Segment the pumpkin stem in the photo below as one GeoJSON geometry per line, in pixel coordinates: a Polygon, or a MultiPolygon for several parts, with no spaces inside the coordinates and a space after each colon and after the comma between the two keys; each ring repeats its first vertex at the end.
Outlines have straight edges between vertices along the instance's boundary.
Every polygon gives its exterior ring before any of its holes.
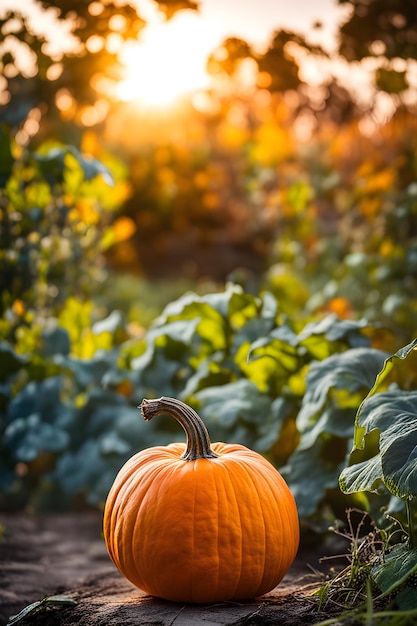
{"type": "Polygon", "coordinates": [[[175,418],[181,425],[186,433],[187,439],[186,449],[181,458],[185,460],[195,460],[199,458],[215,458],[219,456],[212,450],[208,432],[200,416],[188,405],[176,399],[167,397],[160,397],[162,398],[152,400],[144,399],[139,407],[143,417],[146,421],[150,421],[154,417],[160,414],[167,414],[175,418]]]}

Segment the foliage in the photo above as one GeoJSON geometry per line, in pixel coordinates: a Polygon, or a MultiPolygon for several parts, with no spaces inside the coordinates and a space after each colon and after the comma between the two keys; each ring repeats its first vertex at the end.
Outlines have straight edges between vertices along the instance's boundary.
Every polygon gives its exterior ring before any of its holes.
{"type": "Polygon", "coordinates": [[[393,372],[395,360],[409,358],[415,349],[417,340],[415,340],[387,359],[372,388],[358,410],[355,422],[354,444],[352,456],[352,464],[343,471],[340,477],[340,485],[342,490],[347,493],[363,491],[388,492],[405,503],[408,515],[408,542],[412,548],[415,543],[415,532],[413,528],[413,518],[412,503],[417,495],[417,485],[415,475],[415,451],[416,447],[415,406],[416,395],[414,380],[413,390],[387,387],[388,376],[393,372]],[[378,434],[376,454],[374,446],[368,446],[369,437],[375,430],[378,434]],[[358,461],[355,457],[356,450],[362,450],[366,458],[358,461]]]}
{"type": "MultiPolygon", "coordinates": [[[[411,92],[410,81],[417,57],[415,43],[415,35],[417,24],[416,12],[410,2],[406,0],[395,1],[389,0],[339,0],[340,4],[351,5],[352,11],[346,21],[339,26],[339,53],[350,62],[356,62],[371,58],[376,62],[374,72],[374,81],[377,91],[382,91],[392,95],[400,100],[403,95],[411,92]],[[397,63],[400,58],[402,63],[397,63]]],[[[401,100],[406,101],[406,97],[401,100]]]]}
{"type": "MultiPolygon", "coordinates": [[[[36,109],[48,113],[47,125],[54,127],[53,120],[62,115],[66,122],[71,122],[76,126],[92,126],[102,123],[110,108],[114,105],[116,87],[123,74],[123,66],[119,57],[124,43],[138,38],[145,24],[136,7],[130,1],[120,2],[62,1],[36,0],[36,4],[50,16],[54,16],[56,29],[62,34],[63,48],[57,52],[52,52],[47,40],[37,25],[32,23],[23,6],[17,6],[2,15],[0,21],[0,64],[7,86],[6,92],[11,96],[2,109],[0,120],[16,128],[24,121],[30,111],[36,109]],[[22,56],[31,59],[30,67],[22,61],[22,56]],[[66,97],[66,107],[61,104],[60,97],[66,97]]],[[[197,9],[196,3],[186,0],[154,1],[169,19],[180,9],[197,9]]]]}
{"type": "MultiPolygon", "coordinates": [[[[131,150],[128,146],[129,136],[117,135],[125,143],[133,193],[123,210],[137,225],[137,231],[125,245],[114,247],[109,255],[111,263],[126,270],[139,267],[149,277],[210,277],[222,282],[234,271],[232,278],[254,292],[260,286],[277,293],[298,289],[299,299],[294,313],[306,308],[314,315],[333,310],[343,317],[363,318],[386,325],[400,345],[410,341],[416,324],[416,184],[415,157],[417,129],[415,116],[403,111],[371,133],[365,133],[360,122],[334,125],[317,117],[318,131],[304,141],[297,137],[295,113],[279,95],[263,104],[252,104],[248,101],[231,99],[222,103],[223,108],[214,119],[198,118],[189,111],[175,119],[175,134],[159,135],[156,124],[140,134],[140,142],[131,150]],[[249,270],[237,275],[236,267],[249,270]],[[177,132],[181,135],[181,142],[176,141],[177,132]]],[[[135,121],[128,117],[127,129],[135,121]]]]}
{"type": "MultiPolygon", "coordinates": [[[[340,27],[340,53],[348,62],[372,58],[376,93],[391,94],[395,115],[377,125],[379,113],[359,104],[332,76],[316,91],[304,82],[300,59],[327,63],[325,52],[296,34],[277,30],[263,53],[241,40],[230,38],[208,62],[218,87],[170,114],[142,118],[128,106],[114,106],[111,94],[121,70],[116,51],[107,46],[115,11],[122,41],[138,35],[144,24],[131,4],[85,3],[58,3],[60,23],[76,10],[73,33],[79,42],[77,53],[53,57],[17,9],[2,18],[0,42],[4,78],[11,98],[1,112],[16,127],[26,118],[15,143],[5,125],[0,131],[0,288],[0,506],[41,510],[101,505],[119,467],[137,450],[183,438],[168,420],[145,425],[135,406],[145,397],[173,395],[194,406],[205,420],[213,439],[244,443],[268,457],[283,473],[295,495],[302,522],[322,531],[349,506],[366,507],[376,521],[363,539],[350,527],[350,567],[325,592],[344,603],[364,602],[358,621],[394,620],[398,615],[375,607],[391,599],[411,616],[416,573],[415,502],[415,367],[411,367],[417,318],[417,194],[415,97],[409,88],[413,81],[415,15],[409,2],[345,1],[354,11],[340,27]],[[32,48],[37,74],[22,76],[17,59],[6,49],[11,37],[32,48]],[[111,268],[145,273],[151,279],[147,285],[111,272],[111,268]],[[46,121],[67,142],[40,142],[46,121]],[[183,294],[187,287],[152,280],[162,275],[169,280],[185,275],[194,291],[183,294]],[[37,150],[20,148],[39,129],[37,150]],[[100,126],[98,132],[74,133],[74,125],[100,126]],[[203,276],[220,282],[199,289],[195,282],[203,276]],[[101,51],[90,52],[94,35],[101,40],[101,51]],[[103,71],[114,86],[101,90],[103,71]],[[124,163],[104,150],[102,145],[122,154],[124,163]],[[248,86],[243,80],[247,69],[255,80],[248,86]],[[53,110],[66,125],[55,125],[53,110]],[[62,95],[70,107],[57,106],[62,95]]],[[[180,8],[196,8],[196,2],[157,2],[168,18],[180,8]]]]}
{"type": "Polygon", "coordinates": [[[349,542],[347,553],[338,558],[347,559],[348,564],[325,582],[313,595],[317,601],[319,611],[324,609],[337,617],[318,622],[316,626],[330,626],[334,624],[370,624],[390,624],[394,626],[409,624],[416,615],[415,592],[416,550],[409,550],[403,542],[392,546],[392,540],[395,532],[380,530],[366,512],[348,508],[346,528],[331,528],[335,533],[349,542]]]}
{"type": "MultiPolygon", "coordinates": [[[[415,411],[416,391],[396,388],[387,388],[387,378],[394,368],[394,359],[406,359],[415,349],[417,340],[415,340],[385,360],[384,366],[370,391],[358,410],[355,422],[354,445],[353,450],[364,450],[364,454],[368,457],[365,461],[355,462],[343,471],[340,478],[341,489],[346,492],[369,491],[379,491],[382,486],[395,497],[408,503],[417,496],[417,485],[415,477],[415,468],[414,453],[416,446],[415,411]],[[372,456],[369,452],[367,445],[368,437],[373,431],[378,431],[378,452],[372,456]]],[[[414,541],[412,528],[408,528],[409,540],[412,546],[414,541]]]]}
{"type": "Polygon", "coordinates": [[[397,57],[405,59],[410,58],[417,59],[415,47],[416,14],[411,4],[406,0],[397,1],[387,0],[339,0],[339,4],[349,4],[353,9],[352,13],[340,29],[341,38],[340,43],[341,54],[352,60],[361,60],[366,57],[376,56],[376,52],[372,45],[377,41],[383,44],[379,54],[390,60],[397,57]]]}
{"type": "Polygon", "coordinates": [[[0,194],[1,223],[0,284],[1,295],[0,310],[3,317],[0,333],[0,337],[17,343],[19,352],[26,352],[35,338],[34,327],[44,325],[47,316],[70,307],[71,298],[88,298],[94,291],[94,285],[102,282],[106,275],[103,258],[105,248],[131,234],[131,227],[125,218],[115,219],[115,211],[128,192],[122,170],[111,161],[114,176],[102,162],[81,153],[72,146],[44,145],[36,151],[20,150],[12,141],[6,127],[0,130],[1,150],[3,167],[0,194]]]}
{"type": "Polygon", "coordinates": [[[356,415],[351,464],[343,470],[340,476],[340,487],[344,493],[375,492],[376,504],[385,514],[385,521],[381,518],[378,526],[371,520],[372,531],[361,536],[365,522],[365,513],[354,532],[351,516],[352,511],[348,511],[349,532],[337,532],[351,541],[349,566],[321,588],[319,594],[322,603],[337,602],[346,608],[356,607],[363,601],[372,609],[373,597],[385,608],[390,605],[405,611],[416,610],[415,582],[417,571],[417,551],[415,547],[415,529],[416,517],[413,505],[417,493],[415,477],[415,378],[412,372],[409,376],[410,364],[402,364],[416,349],[417,339],[406,346],[387,358],[367,396],[361,403],[356,415]],[[405,380],[412,388],[400,389],[405,380]]]}
{"type": "Polygon", "coordinates": [[[94,342],[88,354],[76,355],[86,344],[85,334],[78,345],[58,320],[52,331],[43,332],[43,347],[21,357],[7,345],[2,346],[3,356],[11,365],[4,371],[2,429],[4,493],[15,493],[15,503],[30,503],[34,507],[72,506],[75,498],[81,497],[91,504],[102,503],[119,467],[137,450],[179,439],[182,435],[162,419],[155,424],[143,423],[135,406],[143,397],[170,396],[177,397],[194,406],[205,420],[214,441],[222,440],[242,443],[266,455],[287,474],[290,485],[296,494],[301,515],[322,517],[324,503],[331,507],[335,505],[330,485],[336,486],[338,473],[351,445],[351,430],[347,425],[353,423],[354,405],[351,394],[366,394],[372,373],[380,368],[385,354],[370,347],[364,331],[369,331],[365,322],[343,321],[332,315],[319,322],[289,320],[278,299],[269,292],[253,295],[231,283],[224,291],[199,296],[191,292],[170,303],[141,340],[118,338],[124,322],[113,315],[93,327],[94,342]],[[318,386],[316,377],[321,378],[320,367],[338,371],[337,394],[331,376],[318,386]],[[305,479],[314,475],[314,487],[306,493],[305,479]],[[317,475],[317,455],[328,470],[317,475]],[[318,411],[326,405],[326,416],[321,418],[318,411]],[[357,368],[359,356],[364,366],[357,368]],[[344,426],[337,423],[342,414],[344,426]]]}

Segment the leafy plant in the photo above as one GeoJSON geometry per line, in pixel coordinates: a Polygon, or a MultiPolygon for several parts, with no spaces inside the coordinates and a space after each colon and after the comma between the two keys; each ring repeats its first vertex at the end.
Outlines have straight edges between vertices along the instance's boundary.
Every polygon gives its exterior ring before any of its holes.
{"type": "Polygon", "coordinates": [[[244,444],[265,455],[282,470],[295,493],[302,519],[327,516],[326,507],[338,507],[337,478],[351,444],[354,405],[369,389],[372,369],[379,370],[385,354],[369,346],[368,327],[365,321],[346,321],[332,314],[318,322],[290,320],[277,299],[268,291],[256,296],[246,292],[239,286],[230,283],[224,291],[200,295],[188,293],[170,303],[140,340],[130,338],[122,317],[114,314],[90,327],[87,319],[75,335],[63,326],[64,318],[58,319],[50,331],[42,333],[42,344],[21,357],[8,346],[3,348],[12,368],[4,373],[4,396],[2,420],[5,493],[12,491],[39,508],[72,506],[75,497],[94,505],[102,503],[118,469],[136,451],[181,437],[167,421],[143,428],[136,406],[145,397],[171,396],[183,400],[198,410],[216,441],[233,441],[244,444]],[[79,348],[91,344],[90,353],[79,353],[79,348]],[[88,344],[93,334],[95,343],[88,344]]]}
{"type": "Polygon", "coordinates": [[[58,595],[49,596],[42,599],[43,600],[36,601],[27,606],[23,609],[17,614],[10,617],[8,621],[7,626],[11,626],[17,623],[23,619],[31,613],[35,612],[39,609],[51,607],[66,606],[73,606],[77,604],[75,600],[65,595],[58,594],[58,595]]]}
{"type": "Polygon", "coordinates": [[[343,493],[373,492],[379,495],[380,507],[390,505],[388,516],[390,520],[397,518],[398,522],[393,532],[383,531],[385,538],[377,558],[367,559],[364,564],[368,569],[369,579],[378,590],[380,597],[387,598],[394,596],[397,606],[405,610],[416,609],[414,583],[417,572],[417,550],[415,546],[415,513],[413,505],[417,492],[417,484],[415,478],[416,423],[415,414],[416,391],[398,388],[399,375],[395,386],[388,376],[394,373],[396,362],[410,358],[417,345],[417,339],[387,358],[371,389],[357,411],[351,459],[352,463],[340,473],[340,486],[343,493]],[[402,502],[406,517],[402,516],[401,507],[391,501],[402,502]]]}
{"type": "Polygon", "coordinates": [[[121,228],[115,214],[128,190],[125,185],[123,169],[114,167],[116,177],[100,160],[82,154],[72,146],[42,145],[37,151],[23,150],[13,141],[5,125],[0,128],[0,153],[8,158],[4,159],[0,192],[1,230],[0,277],[0,311],[3,317],[0,327],[0,338],[19,344],[18,351],[28,351],[27,341],[34,340],[35,328],[40,334],[47,323],[47,317],[56,314],[69,297],[88,298],[105,278],[103,252],[109,240],[109,232],[117,232],[116,241],[132,234],[128,226],[121,228]]]}

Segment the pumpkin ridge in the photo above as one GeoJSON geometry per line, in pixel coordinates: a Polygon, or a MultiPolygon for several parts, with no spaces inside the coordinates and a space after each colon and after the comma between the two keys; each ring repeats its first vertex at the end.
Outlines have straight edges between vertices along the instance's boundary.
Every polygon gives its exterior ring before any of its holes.
{"type": "Polygon", "coordinates": [[[233,593],[233,597],[235,597],[241,583],[243,572],[243,553],[244,555],[243,546],[243,530],[242,515],[239,503],[239,500],[236,493],[235,486],[230,476],[230,472],[226,472],[234,496],[235,506],[235,510],[237,513],[239,521],[240,550],[239,552],[240,556],[240,564],[239,573],[233,593]]]}
{"type": "MultiPolygon", "coordinates": [[[[149,489],[147,489],[146,493],[142,499],[139,509],[137,519],[142,519],[142,515],[139,515],[141,507],[144,510],[147,506],[146,500],[150,497],[155,498],[157,502],[160,500],[160,494],[170,488],[170,482],[173,476],[176,472],[178,468],[178,464],[182,465],[182,461],[180,457],[178,457],[177,462],[167,463],[158,468],[154,474],[150,486],[151,489],[155,483],[157,486],[156,494],[149,495],[149,489]]],[[[149,546],[150,540],[149,536],[145,535],[145,542],[138,536],[138,543],[143,546],[142,550],[145,556],[147,554],[147,562],[146,564],[147,570],[145,578],[147,580],[149,576],[149,556],[153,551],[153,545],[149,546]]],[[[161,589],[158,590],[158,582],[154,588],[150,589],[149,584],[145,582],[146,587],[144,591],[148,591],[152,595],[161,595],[161,589]]],[[[143,578],[140,573],[141,567],[136,556],[135,563],[135,570],[138,574],[139,578],[143,578]]],[[[153,583],[155,586],[155,581],[153,583]]]]}
{"type": "MultiPolygon", "coordinates": [[[[219,489],[216,482],[221,481],[222,489],[227,506],[227,515],[234,519],[236,515],[239,521],[238,527],[238,531],[233,532],[229,531],[229,543],[237,535],[239,538],[239,546],[238,550],[233,550],[233,559],[236,559],[236,551],[239,556],[239,562],[234,569],[234,574],[239,570],[239,575],[235,577],[235,583],[232,592],[228,595],[231,597],[236,597],[236,590],[238,589],[242,575],[243,535],[242,530],[243,528],[239,503],[236,493],[234,481],[232,478],[231,463],[230,465],[231,457],[227,455],[219,454],[219,461],[212,464],[213,471],[217,493],[219,495],[219,489]]],[[[218,547],[220,543],[222,528],[223,528],[224,508],[219,506],[217,515],[218,519],[218,547]]],[[[222,571],[221,564],[225,562],[220,560],[223,550],[218,549],[219,562],[218,565],[218,590],[220,586],[220,576],[224,578],[224,571],[222,571]]],[[[227,563],[231,562],[229,557],[227,563]]],[[[218,497],[220,503],[222,499],[218,497]]]]}
{"type": "Polygon", "coordinates": [[[299,542],[299,525],[297,511],[295,501],[285,481],[281,475],[275,473],[275,469],[265,458],[264,460],[270,467],[271,471],[264,475],[272,496],[277,504],[276,511],[280,524],[281,534],[290,535],[285,543],[287,550],[280,550],[280,578],[276,584],[280,582],[291,565],[297,553],[299,542]],[[277,500],[277,489],[279,493],[280,501],[277,500]],[[287,502],[285,506],[280,505],[283,501],[287,502]],[[288,551],[291,546],[291,552],[288,551]]]}
{"type": "Polygon", "coordinates": [[[220,496],[219,491],[218,480],[219,470],[218,472],[219,464],[210,464],[214,488],[216,495],[217,521],[217,559],[216,584],[215,582],[217,594],[220,586],[220,543],[221,521],[220,496]]]}
{"type": "MultiPolygon", "coordinates": [[[[269,552],[271,548],[268,545],[268,536],[265,519],[265,512],[262,506],[262,514],[265,530],[264,564],[264,572],[262,578],[255,594],[255,596],[261,595],[266,587],[270,587],[271,583],[268,583],[266,576],[271,576],[267,571],[267,567],[266,556],[269,552]]],[[[257,480],[253,481],[254,489],[258,490],[257,481],[262,481],[263,487],[268,490],[268,499],[276,501],[276,494],[270,483],[269,476],[264,473],[259,471],[257,467],[253,468],[257,475],[257,480]]],[[[277,517],[275,525],[276,528],[280,528],[281,533],[284,526],[281,514],[281,507],[277,505],[275,513],[277,517]]],[[[282,571],[283,550],[280,550],[280,557],[279,562],[277,565],[277,570],[282,571]]],[[[277,486],[277,481],[275,481],[275,489],[277,486]]],[[[280,484],[280,492],[282,491],[280,484]]],[[[278,584],[279,580],[275,583],[278,584]]]]}
{"type": "Polygon", "coordinates": [[[194,461],[193,464],[194,478],[193,483],[194,489],[193,506],[192,517],[194,521],[194,527],[192,533],[192,540],[191,559],[192,559],[190,587],[190,597],[194,599],[194,594],[195,562],[195,557],[194,559],[195,551],[195,539],[196,535],[195,524],[195,516],[196,506],[197,490],[196,486],[198,478],[197,475],[197,465],[194,461]]]}
{"type": "MultiPolygon", "coordinates": [[[[267,562],[267,555],[269,550],[268,543],[268,536],[267,527],[265,519],[265,512],[264,510],[265,506],[262,502],[261,496],[259,492],[259,486],[251,471],[250,477],[254,490],[257,495],[259,501],[261,517],[263,522],[264,535],[263,552],[263,572],[261,580],[256,592],[254,594],[255,597],[259,595],[259,591],[263,586],[266,572],[267,562]]],[[[258,476],[257,475],[257,479],[262,478],[263,482],[266,483],[269,491],[269,498],[273,497],[273,493],[268,482],[265,478],[264,474],[257,471],[256,465],[255,467],[251,467],[251,470],[254,470],[258,476]]]]}
{"type": "MultiPolygon", "coordinates": [[[[141,520],[141,511],[143,511],[147,497],[148,497],[149,491],[156,482],[158,485],[158,492],[161,487],[159,480],[162,473],[165,473],[168,465],[164,464],[159,467],[152,468],[152,475],[146,488],[140,488],[141,494],[141,498],[131,533],[132,539],[132,546],[141,546],[142,551],[144,552],[143,541],[140,535],[140,531],[139,527],[141,520]]],[[[138,565],[138,559],[140,559],[140,550],[134,551],[132,548],[132,561],[135,580],[142,580],[143,578],[140,572],[140,561],[138,565]]],[[[131,493],[129,497],[134,497],[135,493],[131,493]]],[[[148,591],[148,588],[143,590],[148,591]]]]}
{"type": "MultiPolygon", "coordinates": [[[[257,507],[257,512],[262,520],[263,532],[263,547],[262,551],[263,555],[263,560],[262,573],[260,581],[257,587],[259,589],[265,574],[266,561],[267,539],[266,526],[264,517],[264,513],[262,503],[259,492],[252,475],[253,468],[251,462],[250,465],[245,458],[245,462],[238,461],[239,466],[239,470],[244,472],[246,474],[248,482],[252,485],[253,491],[256,495],[257,507]]],[[[253,593],[253,597],[257,594],[253,593]]]]}

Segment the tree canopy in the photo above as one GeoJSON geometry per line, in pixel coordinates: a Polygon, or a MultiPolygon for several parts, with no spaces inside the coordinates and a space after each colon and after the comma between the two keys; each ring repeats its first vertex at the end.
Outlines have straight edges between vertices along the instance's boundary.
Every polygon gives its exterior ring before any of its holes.
{"type": "MultiPolygon", "coordinates": [[[[120,50],[125,42],[138,39],[146,23],[132,2],[106,2],[102,0],[36,0],[35,4],[44,11],[53,15],[58,25],[69,24],[68,41],[61,51],[51,51],[50,42],[29,19],[24,8],[18,6],[0,15],[0,65],[4,79],[3,88],[3,109],[0,113],[0,122],[4,121],[14,127],[18,126],[33,107],[41,107],[52,118],[57,115],[81,125],[97,125],[104,119],[115,96],[115,89],[123,74],[123,68],[119,56],[120,50]]],[[[198,4],[191,0],[154,0],[168,20],[180,9],[198,9],[198,4]]]]}

